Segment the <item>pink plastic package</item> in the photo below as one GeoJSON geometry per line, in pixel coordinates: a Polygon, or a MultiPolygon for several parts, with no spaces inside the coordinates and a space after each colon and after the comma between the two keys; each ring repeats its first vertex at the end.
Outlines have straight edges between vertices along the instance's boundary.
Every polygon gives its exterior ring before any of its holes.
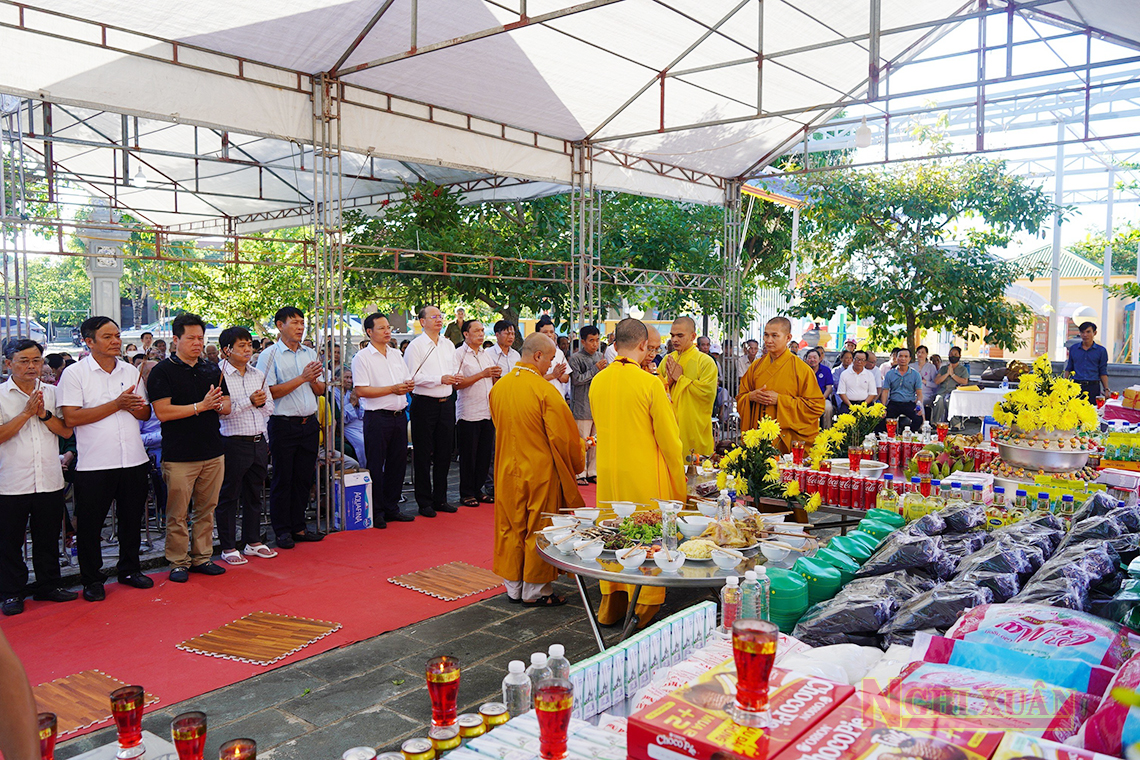
{"type": "Polygon", "coordinates": [[[1076,660],[1117,670],[1140,649],[1140,637],[1125,627],[1090,614],[1065,608],[1031,604],[985,604],[968,611],[945,634],[949,638],[994,645],[1042,658],[1076,660]]]}
{"type": "Polygon", "coordinates": [[[1120,669],[1110,684],[1100,707],[1082,726],[1078,734],[1066,743],[1093,751],[1122,757],[1125,744],[1124,737],[1135,740],[1135,734],[1140,732],[1140,725],[1135,717],[1130,717],[1129,708],[1109,697],[1113,688],[1122,687],[1134,690],[1140,689],[1140,655],[1136,655],[1127,661],[1120,669]]]}
{"type": "Polygon", "coordinates": [[[1096,709],[1100,700],[1094,696],[1032,680],[988,673],[944,664],[913,662],[903,668],[899,675],[881,692],[894,700],[954,716],[956,720],[983,725],[987,728],[1019,732],[1054,741],[1062,741],[1076,734],[1081,725],[1096,709]]]}

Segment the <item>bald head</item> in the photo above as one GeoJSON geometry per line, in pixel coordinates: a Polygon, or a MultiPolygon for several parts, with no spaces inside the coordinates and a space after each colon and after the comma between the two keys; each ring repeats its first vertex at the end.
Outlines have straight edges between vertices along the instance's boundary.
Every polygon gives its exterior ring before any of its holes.
{"type": "Polygon", "coordinates": [[[553,340],[542,332],[534,332],[524,339],[520,352],[520,357],[522,361],[532,364],[545,376],[555,355],[556,345],[553,340]]]}
{"type": "Polygon", "coordinates": [[[771,319],[766,323],[766,327],[770,326],[780,330],[785,334],[790,336],[791,332],[791,322],[788,318],[778,316],[771,319]]]}
{"type": "Polygon", "coordinates": [[[646,354],[640,365],[648,371],[656,373],[656,367],[653,363],[653,359],[657,356],[661,343],[660,333],[651,325],[645,324],[648,338],[646,354]]]}
{"type": "Polygon", "coordinates": [[[683,353],[689,349],[697,341],[696,324],[692,318],[686,316],[682,316],[674,320],[671,326],[670,333],[673,349],[679,353],[683,353]]]}
{"type": "Polygon", "coordinates": [[[791,332],[791,322],[785,317],[776,317],[771,319],[766,323],[763,335],[765,354],[769,356],[773,361],[777,359],[787,350],[791,332]]]}
{"type": "Polygon", "coordinates": [[[627,318],[619,322],[615,330],[615,348],[620,352],[624,349],[633,349],[643,342],[648,340],[648,330],[645,324],[639,320],[627,318]]]}

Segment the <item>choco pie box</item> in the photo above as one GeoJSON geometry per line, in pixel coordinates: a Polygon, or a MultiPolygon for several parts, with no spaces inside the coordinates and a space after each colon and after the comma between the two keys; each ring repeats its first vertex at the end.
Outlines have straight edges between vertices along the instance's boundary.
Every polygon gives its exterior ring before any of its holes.
{"type": "Polygon", "coordinates": [[[736,687],[735,665],[731,659],[709,671],[690,684],[674,691],[637,712],[628,719],[628,757],[637,760],[727,760],[735,759],[766,760],[788,745],[855,692],[851,687],[773,667],[770,680],[770,708],[773,724],[771,730],[743,727],[736,724],[726,711],[734,702],[736,687]]]}

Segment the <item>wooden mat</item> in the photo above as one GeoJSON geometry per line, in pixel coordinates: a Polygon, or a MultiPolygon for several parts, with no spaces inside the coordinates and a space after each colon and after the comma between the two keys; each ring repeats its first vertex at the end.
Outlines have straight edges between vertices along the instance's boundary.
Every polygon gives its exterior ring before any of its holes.
{"type": "MultiPolygon", "coordinates": [[[[33,690],[38,710],[56,713],[59,737],[65,736],[104,721],[112,720],[109,696],[112,691],[129,685],[98,670],[87,670],[49,682],[37,685],[33,690]]],[[[144,704],[149,706],[159,701],[157,696],[146,692],[144,704]]]]}
{"type": "Polygon", "coordinates": [[[453,601],[500,586],[504,581],[491,571],[462,562],[452,562],[424,570],[390,578],[389,582],[447,601],[453,601]]]}
{"type": "Polygon", "coordinates": [[[257,611],[245,616],[231,623],[180,643],[177,648],[194,653],[258,665],[269,665],[302,649],[316,641],[340,629],[342,624],[257,611]]]}

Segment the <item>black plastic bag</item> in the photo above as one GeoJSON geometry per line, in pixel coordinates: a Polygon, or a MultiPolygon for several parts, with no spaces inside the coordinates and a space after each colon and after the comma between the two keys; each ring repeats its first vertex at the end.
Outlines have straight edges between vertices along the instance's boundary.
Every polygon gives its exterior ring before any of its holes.
{"type": "Polygon", "coordinates": [[[1120,506],[1110,514],[1119,521],[1124,529],[1129,532],[1133,532],[1140,531],[1140,505],[1135,505],[1131,506],[1120,506]]]}
{"type": "Polygon", "coordinates": [[[1038,572],[1042,578],[1054,577],[1060,568],[1079,567],[1087,577],[1087,588],[1094,587],[1117,570],[1120,555],[1110,543],[1095,541],[1090,541],[1067,546],[1059,550],[1038,572]]]}
{"type": "Polygon", "coordinates": [[[908,533],[919,535],[933,536],[942,534],[946,529],[945,521],[939,512],[931,512],[910,524],[906,529],[908,533]]]}
{"type": "Polygon", "coordinates": [[[984,504],[969,502],[945,508],[939,513],[945,522],[946,528],[944,533],[964,533],[986,525],[986,517],[984,504]]]}
{"type": "Polygon", "coordinates": [[[853,598],[836,598],[817,604],[808,609],[793,630],[792,635],[801,641],[812,646],[822,646],[841,643],[854,643],[854,639],[866,640],[875,636],[875,632],[890,619],[899,608],[898,600],[890,597],[882,598],[861,597],[853,598]]]}
{"type": "Polygon", "coordinates": [[[1012,573],[1027,579],[1032,573],[1033,567],[1025,548],[1011,546],[998,540],[987,545],[980,550],[964,558],[959,565],[958,573],[963,574],[973,571],[988,571],[1007,574],[1012,573]]]}
{"type": "Polygon", "coordinates": [[[1015,545],[1030,544],[1040,547],[1043,551],[1044,558],[1048,559],[1056,551],[1064,536],[1064,531],[1024,520],[992,531],[994,540],[1011,542],[1015,545]]]}
{"type": "Polygon", "coordinates": [[[1022,588],[1019,577],[1012,573],[998,573],[982,570],[976,570],[965,574],[960,574],[954,579],[974,583],[979,586],[988,588],[993,594],[995,603],[1003,603],[1020,592],[1022,588]]]}
{"type": "Polygon", "coordinates": [[[1120,537],[1124,531],[1119,521],[1112,515],[1093,516],[1079,522],[1075,522],[1072,528],[1061,544],[1062,549],[1071,545],[1088,541],[1108,541],[1120,537]]]}
{"type": "Polygon", "coordinates": [[[947,552],[961,558],[978,551],[991,541],[991,535],[982,529],[955,535],[943,534],[942,539],[942,548],[947,552]]]}
{"type": "Polygon", "coordinates": [[[1018,523],[1022,522],[1047,527],[1054,530],[1061,531],[1065,530],[1064,522],[1054,514],[1046,512],[1036,512],[1031,514],[1018,523]]]}
{"type": "Polygon", "coordinates": [[[888,635],[896,632],[920,630],[930,628],[941,630],[949,628],[963,611],[982,604],[992,603],[994,599],[993,593],[988,587],[980,586],[971,581],[955,580],[939,586],[914,598],[900,607],[895,615],[879,630],[880,634],[888,635]]]}
{"type": "Polygon", "coordinates": [[[1119,501],[1105,492],[1099,491],[1091,494],[1073,514],[1072,519],[1074,523],[1081,522],[1092,517],[1104,516],[1116,509],[1119,501]]]}
{"type": "Polygon", "coordinates": [[[850,582],[839,591],[835,598],[869,598],[873,599],[884,598],[894,598],[901,604],[937,585],[931,580],[914,576],[904,571],[896,571],[874,577],[858,578],[850,582]]]}
{"type": "Polygon", "coordinates": [[[880,575],[896,571],[922,567],[932,564],[941,552],[939,538],[895,532],[884,543],[862,566],[855,577],[859,578],[880,575]]]}
{"type": "Polygon", "coordinates": [[[1040,604],[1082,611],[1086,610],[1088,597],[1088,588],[1078,580],[1070,577],[1062,576],[1038,582],[1030,582],[1020,593],[1009,599],[1010,603],[1040,604]]]}

